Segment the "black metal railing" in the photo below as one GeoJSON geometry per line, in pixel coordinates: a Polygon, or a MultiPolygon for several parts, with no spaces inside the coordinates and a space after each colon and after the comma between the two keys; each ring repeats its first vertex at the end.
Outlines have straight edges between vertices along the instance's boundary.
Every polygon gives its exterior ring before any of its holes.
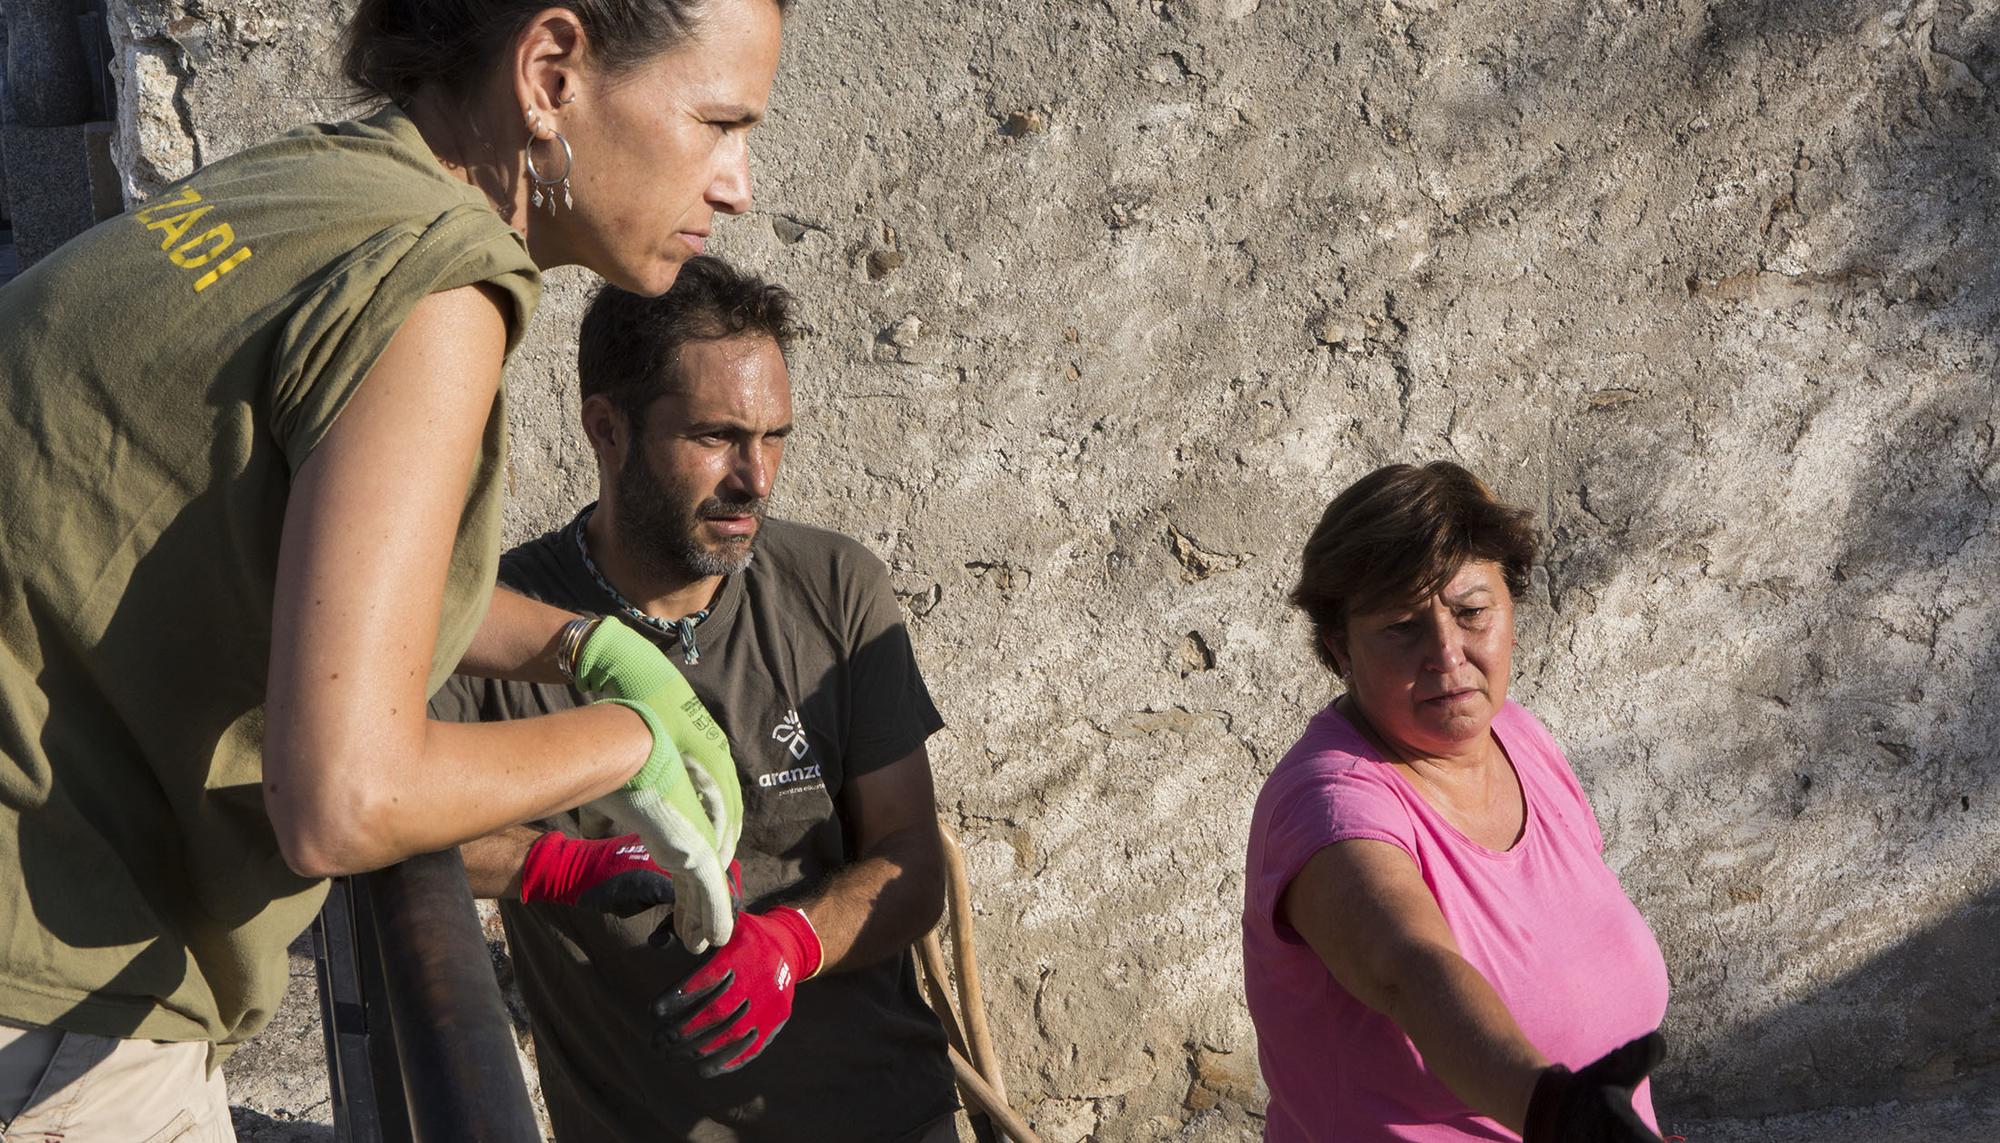
{"type": "Polygon", "coordinates": [[[508,1019],[461,861],[452,851],[419,857],[370,875],[337,880],[314,930],[336,1131],[341,1143],[541,1143],[508,1019]]]}

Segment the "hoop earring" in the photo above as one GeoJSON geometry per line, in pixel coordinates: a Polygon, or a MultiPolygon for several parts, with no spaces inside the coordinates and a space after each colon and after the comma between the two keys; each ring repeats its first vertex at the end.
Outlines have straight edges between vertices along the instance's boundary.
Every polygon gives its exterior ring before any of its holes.
{"type": "Polygon", "coordinates": [[[531,202],[534,207],[542,207],[545,193],[548,209],[552,217],[556,210],[555,188],[561,186],[563,207],[573,210],[570,177],[574,165],[573,152],[570,145],[561,132],[551,130],[551,136],[562,147],[565,163],[560,175],[544,176],[536,166],[533,156],[533,134],[524,149],[527,171],[533,186],[531,202]]]}

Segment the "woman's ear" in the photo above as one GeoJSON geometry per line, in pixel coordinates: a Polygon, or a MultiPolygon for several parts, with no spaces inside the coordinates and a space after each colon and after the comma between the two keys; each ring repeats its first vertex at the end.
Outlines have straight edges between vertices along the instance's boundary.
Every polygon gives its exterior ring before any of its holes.
{"type": "Polygon", "coordinates": [[[514,95],[521,107],[527,129],[535,139],[552,138],[561,109],[576,99],[577,71],[585,53],[586,35],[574,14],[565,8],[550,8],[539,14],[516,36],[511,79],[514,95]]]}
{"type": "Polygon", "coordinates": [[[1344,679],[1349,675],[1350,665],[1342,640],[1329,633],[1321,636],[1321,644],[1333,658],[1337,674],[1344,679]]]}

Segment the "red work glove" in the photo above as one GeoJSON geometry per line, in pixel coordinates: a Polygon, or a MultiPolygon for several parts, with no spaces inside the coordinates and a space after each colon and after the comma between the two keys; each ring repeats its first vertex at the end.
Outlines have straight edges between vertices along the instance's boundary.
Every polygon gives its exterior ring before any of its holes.
{"type": "MultiPolygon", "coordinates": [[[[520,894],[522,902],[547,901],[595,909],[627,918],[659,905],[673,905],[675,897],[670,873],[655,864],[636,833],[608,839],[577,839],[552,831],[543,834],[531,845],[522,863],[520,894]]],[[[732,861],[727,871],[734,903],[741,907],[741,867],[732,861]]]]}
{"type": "Polygon", "coordinates": [[[806,915],[796,908],[781,907],[766,913],[740,916],[730,941],[721,947],[677,989],[661,995],[652,1006],[656,1020],[654,1043],[672,1059],[697,1061],[697,1070],[705,1079],[735,1071],[759,1055],[790,1018],[796,984],[815,976],[822,964],[823,949],[806,915]]]}

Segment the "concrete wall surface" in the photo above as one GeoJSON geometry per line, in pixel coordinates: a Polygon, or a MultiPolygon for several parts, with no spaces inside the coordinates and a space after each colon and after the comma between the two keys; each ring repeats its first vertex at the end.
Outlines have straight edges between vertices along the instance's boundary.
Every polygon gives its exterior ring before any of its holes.
{"type": "MultiPolygon", "coordinates": [[[[782,513],[855,534],[888,561],[948,728],[933,744],[942,808],[969,844],[982,960],[1016,1098],[1048,1140],[1251,1138],[1263,1100],[1240,984],[1238,925],[1247,819],[1259,783],[1333,689],[1284,599],[1304,536],[1332,494],[1381,462],[1456,458],[1538,513],[1547,555],[1523,611],[1515,693],[1564,743],[1604,826],[1611,860],[1661,940],[1674,982],[1659,1100],[1667,1116],[1744,1115],[1957,1093],[2000,1078],[2000,776],[1996,311],[2000,311],[2000,4],[1992,0],[1367,0],[1031,0],[1003,5],[799,0],[769,123],[753,137],[757,207],[718,226],[715,249],[797,290],[811,330],[793,359],[802,420],[781,480],[782,513]]],[[[279,0],[152,0],[111,5],[120,50],[123,166],[134,194],[284,126],[340,110],[325,69],[336,27],[322,7],[279,0]]],[[[571,332],[590,283],[563,270],[513,367],[515,535],[557,523],[595,484],[574,416],[571,332]]]]}

